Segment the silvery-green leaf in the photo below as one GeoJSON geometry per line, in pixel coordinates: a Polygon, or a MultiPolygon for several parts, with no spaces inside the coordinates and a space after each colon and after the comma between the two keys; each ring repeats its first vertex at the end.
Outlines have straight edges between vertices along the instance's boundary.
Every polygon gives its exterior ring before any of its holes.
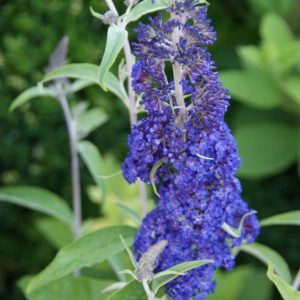
{"type": "Polygon", "coordinates": [[[143,0],[133,7],[133,9],[127,14],[123,16],[122,17],[127,24],[138,20],[143,16],[166,8],[168,7],[169,1],[167,0],[155,0],[157,1],[149,0],[143,0]]]}
{"type": "Polygon", "coordinates": [[[66,78],[83,79],[88,80],[94,83],[94,84],[98,84],[98,66],[93,64],[85,63],[81,63],[77,64],[68,64],[55,69],[46,74],[43,79],[43,82],[45,82],[56,79],[61,78],[63,78],[68,77],[66,78]]]}
{"type": "Polygon", "coordinates": [[[98,19],[102,21],[103,21],[104,17],[105,16],[101,14],[96,12],[90,5],[90,11],[93,16],[98,19]]]}
{"type": "MultiPolygon", "coordinates": [[[[60,78],[71,78],[83,80],[86,82],[77,83],[77,87],[73,88],[76,91],[80,86],[87,85],[87,86],[95,84],[99,85],[99,68],[97,65],[85,63],[80,63],[76,64],[71,64],[65,65],[54,70],[46,74],[44,78],[43,77],[43,82],[54,80],[60,78]]],[[[127,98],[127,94],[123,84],[119,81],[117,77],[110,72],[107,72],[106,76],[104,79],[105,85],[109,91],[113,93],[125,102],[127,98]]]]}
{"type": "Polygon", "coordinates": [[[194,261],[191,261],[182,263],[175,266],[169,269],[156,274],[155,274],[154,278],[152,282],[152,288],[155,294],[157,293],[160,288],[166,284],[181,275],[176,274],[170,274],[170,272],[174,271],[174,272],[182,274],[196,268],[213,262],[213,260],[198,260],[194,261]],[[163,272],[163,275],[159,274],[163,272]]]}
{"type": "Polygon", "coordinates": [[[286,262],[282,256],[274,250],[264,245],[258,243],[254,243],[252,244],[242,245],[239,249],[257,258],[261,261],[267,265],[271,262],[274,267],[275,271],[287,282],[290,283],[291,281],[291,274],[288,266],[286,262]]]}
{"type": "Polygon", "coordinates": [[[102,293],[106,293],[109,292],[114,291],[114,292],[123,288],[127,285],[127,282],[117,282],[115,283],[114,283],[110,285],[103,290],[102,289],[102,293]]]}
{"type": "Polygon", "coordinates": [[[267,274],[268,278],[272,281],[277,288],[280,294],[284,300],[300,300],[300,292],[295,290],[295,289],[282,279],[281,277],[274,273],[273,267],[271,263],[269,263],[268,268],[267,274]]]}
{"type": "Polygon", "coordinates": [[[163,164],[164,160],[162,159],[161,159],[157,161],[152,168],[150,174],[150,178],[151,184],[153,188],[155,194],[159,197],[160,197],[160,196],[158,192],[155,184],[155,180],[154,177],[157,171],[163,164]]]}
{"type": "Polygon", "coordinates": [[[126,242],[122,235],[119,236],[119,237],[129,257],[134,268],[136,268],[137,265],[136,260],[133,253],[126,242]]]}
{"type": "Polygon", "coordinates": [[[79,79],[75,81],[70,85],[70,89],[72,93],[75,93],[81,90],[94,84],[93,82],[87,79],[79,79]]]}
{"type": "Polygon", "coordinates": [[[296,225],[300,226],[300,211],[292,211],[285,213],[269,217],[261,221],[260,224],[262,226],[283,225],[296,225]]]}
{"type": "Polygon", "coordinates": [[[257,212],[255,211],[251,211],[247,213],[242,217],[238,228],[235,228],[226,223],[225,222],[222,226],[222,229],[230,235],[235,238],[239,238],[241,236],[243,227],[244,225],[245,219],[249,216],[257,212]]]}
{"type": "Polygon", "coordinates": [[[124,45],[128,35],[128,32],[124,29],[117,26],[113,24],[113,25],[110,26],[108,30],[106,46],[104,54],[98,71],[99,77],[99,83],[101,87],[105,90],[107,90],[106,81],[107,74],[117,58],[124,45]]]}
{"type": "Polygon", "coordinates": [[[114,294],[109,297],[108,300],[147,300],[147,296],[146,295],[143,287],[141,283],[137,281],[134,280],[129,283],[123,288],[114,294]]]}
{"type": "Polygon", "coordinates": [[[40,86],[31,87],[20,94],[11,104],[9,110],[12,111],[19,107],[28,102],[34,98],[41,97],[49,97],[56,98],[55,92],[50,89],[45,87],[44,88],[41,84],[40,86]]]}

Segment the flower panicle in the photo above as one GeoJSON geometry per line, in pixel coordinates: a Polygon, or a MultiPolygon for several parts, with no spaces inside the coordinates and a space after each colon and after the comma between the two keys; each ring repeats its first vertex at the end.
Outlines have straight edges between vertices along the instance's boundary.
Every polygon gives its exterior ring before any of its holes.
{"type": "Polygon", "coordinates": [[[137,260],[150,248],[161,241],[167,241],[166,250],[160,255],[155,271],[162,271],[182,262],[203,259],[212,259],[214,263],[197,268],[167,284],[166,292],[176,300],[196,299],[203,300],[214,291],[216,285],[213,279],[214,269],[219,268],[232,269],[235,263],[231,248],[239,246],[243,242],[253,242],[259,232],[259,224],[255,215],[248,216],[245,220],[240,237],[233,237],[221,228],[224,223],[237,228],[241,220],[250,210],[241,197],[241,185],[235,174],[241,165],[236,143],[224,119],[230,100],[229,91],[223,87],[211,56],[207,49],[216,39],[216,35],[207,16],[207,7],[192,0],[174,0],[168,9],[169,17],[166,21],[160,16],[150,18],[149,24],[139,24],[136,30],[137,40],[133,47],[137,60],[132,71],[132,84],[147,112],[147,116],[138,121],[133,127],[128,140],[130,150],[122,166],[124,176],[130,184],[139,179],[151,185],[151,172],[159,160],[163,162],[154,175],[155,186],[159,195],[156,208],[146,216],[134,244],[137,260]]]}

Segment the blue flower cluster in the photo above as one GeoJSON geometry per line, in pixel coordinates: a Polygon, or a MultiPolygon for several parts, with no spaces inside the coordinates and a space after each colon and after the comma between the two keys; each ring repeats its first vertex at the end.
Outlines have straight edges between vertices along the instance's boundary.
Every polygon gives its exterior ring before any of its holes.
{"type": "Polygon", "coordinates": [[[242,218],[250,209],[242,199],[240,182],[235,176],[240,164],[237,147],[229,129],[224,121],[224,116],[229,104],[229,93],[222,86],[207,47],[217,39],[207,15],[207,7],[199,4],[194,0],[174,0],[168,11],[171,17],[165,21],[160,16],[150,19],[150,25],[140,24],[136,30],[138,42],[133,45],[135,54],[138,59],[133,70],[133,86],[137,93],[141,93],[141,102],[149,114],[133,126],[129,141],[130,151],[122,166],[124,176],[130,184],[139,179],[149,184],[151,171],[156,167],[154,179],[159,194],[158,207],[146,216],[134,244],[137,259],[158,241],[167,240],[169,245],[161,255],[156,271],[162,271],[184,261],[211,259],[215,262],[198,268],[170,282],[165,289],[174,300],[205,299],[216,288],[213,279],[214,269],[222,267],[229,270],[234,266],[233,248],[244,242],[253,242],[259,233],[259,224],[255,215],[248,216],[245,220],[240,238],[235,238],[221,228],[224,223],[237,228],[242,218]],[[173,73],[172,79],[165,74],[173,73]]]}

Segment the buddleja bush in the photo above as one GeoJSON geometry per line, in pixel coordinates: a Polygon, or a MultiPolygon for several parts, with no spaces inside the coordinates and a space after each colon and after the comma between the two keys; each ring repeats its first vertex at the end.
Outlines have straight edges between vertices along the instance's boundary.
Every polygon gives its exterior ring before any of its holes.
{"type": "Polygon", "coordinates": [[[68,41],[65,37],[51,56],[46,75],[40,83],[21,94],[12,104],[11,109],[17,108],[35,97],[49,96],[57,100],[64,112],[70,143],[73,198],[73,212],[57,195],[39,188],[31,187],[6,187],[0,189],[0,199],[37,210],[61,221],[52,228],[52,240],[59,246],[64,245],[50,264],[38,275],[24,278],[20,284],[27,298],[36,300],[49,299],[179,299],[205,299],[214,292],[217,283],[214,279],[215,269],[233,270],[238,252],[243,251],[256,257],[268,265],[268,277],[276,286],[284,299],[300,299],[299,287],[300,283],[299,273],[292,285],[292,276],[284,259],[272,249],[254,242],[260,232],[260,226],[281,225],[300,225],[300,212],[291,212],[269,218],[259,222],[254,211],[242,200],[240,183],[236,176],[240,163],[237,146],[223,118],[229,104],[229,91],[223,87],[207,47],[215,42],[216,35],[207,16],[208,3],[204,1],[188,0],[125,1],[127,9],[123,16],[119,14],[112,0],[106,0],[109,9],[103,16],[91,9],[92,14],[109,26],[106,47],[100,66],[89,64],[65,64],[68,41]],[[128,140],[130,149],[122,167],[123,175],[130,184],[138,181],[142,211],[145,216],[140,225],[136,212],[121,204],[123,211],[135,218],[137,226],[118,225],[86,231],[81,219],[81,200],[79,164],[80,156],[86,165],[100,190],[103,188],[100,166],[101,158],[96,146],[85,139],[89,133],[108,120],[103,111],[79,103],[72,107],[67,99],[74,93],[95,83],[106,91],[114,93],[128,108],[132,130],[128,140]],[[119,281],[91,279],[90,274],[97,269],[97,264],[107,260],[119,281]],[[161,10],[162,14],[149,19],[146,24],[140,23],[135,30],[137,41],[129,44],[127,26],[143,16],[161,10]],[[157,206],[149,212],[146,185],[151,186],[157,199],[157,206]],[[124,49],[124,55],[116,75],[111,72],[111,68],[124,49]],[[121,254],[125,249],[130,259],[131,267],[121,254]],[[146,116],[138,118],[139,112],[146,112],[146,116]],[[69,243],[71,229],[74,241],[69,243]],[[72,83],[69,78],[77,80],[72,83]]]}

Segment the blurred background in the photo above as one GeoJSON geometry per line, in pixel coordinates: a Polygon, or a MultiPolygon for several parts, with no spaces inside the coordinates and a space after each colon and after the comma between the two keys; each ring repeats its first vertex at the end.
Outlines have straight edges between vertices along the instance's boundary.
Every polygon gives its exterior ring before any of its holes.
{"type": "MultiPolygon", "coordinates": [[[[242,181],[243,195],[253,209],[257,210],[260,219],[278,213],[300,209],[299,169],[296,162],[300,162],[300,38],[300,2],[296,0],[211,0],[209,13],[218,35],[218,42],[210,49],[226,87],[231,89],[233,97],[227,120],[238,142],[243,162],[239,176],[242,181]]],[[[0,5],[0,186],[13,185],[32,185],[44,187],[67,199],[71,199],[69,164],[69,148],[63,115],[59,106],[55,101],[45,98],[37,99],[13,113],[8,112],[9,105],[19,93],[41,80],[49,56],[63,35],[70,37],[69,62],[99,63],[104,50],[107,28],[90,15],[89,5],[99,12],[106,12],[104,1],[60,0],[41,1],[37,0],[22,0],[8,1],[2,0],[0,5]]],[[[39,272],[57,252],[44,236],[39,214],[10,204],[0,203],[0,299],[11,300],[24,299],[15,282],[24,275],[39,272]]],[[[90,135],[90,140],[96,144],[107,162],[105,174],[120,171],[120,164],[127,151],[126,141],[129,130],[128,114],[121,102],[112,95],[103,92],[97,87],[90,87],[77,94],[72,101],[83,100],[104,110],[110,119],[102,127],[90,135]]],[[[272,247],[285,257],[294,273],[300,265],[300,243],[299,228],[287,226],[264,228],[258,240],[272,247]]],[[[93,193],[92,180],[86,169],[82,167],[84,218],[108,216],[93,193]]],[[[125,183],[119,178],[109,183],[111,197],[131,196],[132,191],[118,195],[119,185],[125,183]]],[[[280,298],[268,285],[265,292],[249,299],[266,300],[280,298]]],[[[260,264],[242,254],[238,259],[239,263],[256,265],[258,269],[250,271],[261,275],[260,264]]],[[[118,1],[122,10],[124,1],[118,1]]],[[[237,284],[228,278],[232,285],[237,284]]],[[[239,270],[243,275],[245,270],[239,270]]]]}

